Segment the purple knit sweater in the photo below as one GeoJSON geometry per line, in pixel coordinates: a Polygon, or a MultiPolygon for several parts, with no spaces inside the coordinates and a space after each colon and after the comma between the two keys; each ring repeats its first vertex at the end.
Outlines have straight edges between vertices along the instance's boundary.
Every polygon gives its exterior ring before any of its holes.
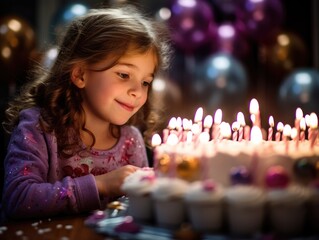
{"type": "Polygon", "coordinates": [[[5,179],[2,204],[3,218],[22,218],[45,217],[62,214],[76,213],[105,208],[105,201],[101,200],[99,196],[95,181],[94,176],[108,172],[125,165],[130,164],[140,167],[147,167],[148,163],[145,146],[141,134],[137,128],[130,126],[125,126],[121,128],[121,136],[118,142],[113,148],[106,151],[92,150],[84,156],[74,156],[66,160],[60,159],[57,154],[57,145],[55,135],[45,133],[38,128],[39,116],[39,109],[33,108],[21,111],[19,124],[12,134],[8,147],[8,151],[5,161],[5,179]]]}

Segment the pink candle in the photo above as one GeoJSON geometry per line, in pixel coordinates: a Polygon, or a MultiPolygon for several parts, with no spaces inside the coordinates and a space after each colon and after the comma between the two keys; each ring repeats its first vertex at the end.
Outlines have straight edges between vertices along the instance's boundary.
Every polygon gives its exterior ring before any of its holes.
{"type": "Polygon", "coordinates": [[[316,114],[315,113],[311,113],[310,116],[310,129],[308,129],[312,132],[311,133],[309,137],[311,150],[314,146],[318,135],[318,119],[316,114]]]}
{"type": "Polygon", "coordinates": [[[302,112],[301,108],[297,108],[296,110],[295,127],[297,132],[295,133],[297,134],[296,137],[295,142],[296,140],[296,147],[298,150],[299,145],[300,133],[300,121],[303,117],[303,110],[302,112]]]}
{"type": "Polygon", "coordinates": [[[204,131],[208,133],[210,132],[210,129],[212,125],[213,121],[213,119],[211,115],[207,115],[204,119],[204,131]]]}
{"type": "Polygon", "coordinates": [[[277,141],[281,141],[281,136],[284,126],[282,122],[278,122],[277,127],[277,131],[275,135],[275,140],[277,141]]]}
{"type": "Polygon", "coordinates": [[[305,133],[306,127],[305,118],[302,118],[300,121],[300,141],[304,141],[305,139],[305,133]]]}
{"type": "Polygon", "coordinates": [[[238,122],[240,126],[239,125],[238,136],[238,141],[242,141],[243,139],[243,130],[245,125],[246,125],[244,116],[242,112],[238,112],[237,117],[237,122],[238,122]]]}
{"type": "Polygon", "coordinates": [[[273,116],[270,116],[269,118],[269,122],[268,137],[268,141],[272,141],[273,137],[273,130],[274,124],[274,120],[273,116]]]}
{"type": "Polygon", "coordinates": [[[233,122],[232,126],[233,134],[232,139],[233,141],[237,141],[238,139],[238,133],[240,125],[236,120],[235,122],[233,122]]]}

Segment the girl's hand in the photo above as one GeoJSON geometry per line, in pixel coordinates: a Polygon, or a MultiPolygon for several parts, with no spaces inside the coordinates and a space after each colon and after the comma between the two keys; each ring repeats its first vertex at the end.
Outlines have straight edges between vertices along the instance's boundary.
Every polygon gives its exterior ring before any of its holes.
{"type": "Polygon", "coordinates": [[[102,175],[95,176],[95,178],[98,190],[100,194],[101,195],[113,197],[118,197],[124,194],[121,190],[121,186],[125,178],[132,173],[136,171],[136,170],[140,168],[132,165],[127,165],[102,175]]]}

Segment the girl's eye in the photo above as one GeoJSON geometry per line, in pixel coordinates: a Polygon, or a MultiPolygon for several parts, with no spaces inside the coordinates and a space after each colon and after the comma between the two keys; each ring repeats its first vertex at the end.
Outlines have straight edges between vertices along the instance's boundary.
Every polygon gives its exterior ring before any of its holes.
{"type": "Polygon", "coordinates": [[[129,74],[123,73],[118,73],[118,76],[123,79],[128,79],[129,78],[129,74]]]}
{"type": "Polygon", "coordinates": [[[150,82],[144,81],[143,82],[143,86],[149,87],[151,84],[150,82]]]}

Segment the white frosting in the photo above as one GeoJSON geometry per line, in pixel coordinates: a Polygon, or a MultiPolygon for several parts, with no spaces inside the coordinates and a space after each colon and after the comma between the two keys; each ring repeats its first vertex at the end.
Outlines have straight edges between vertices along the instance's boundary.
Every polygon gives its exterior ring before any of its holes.
{"type": "Polygon", "coordinates": [[[231,168],[238,166],[245,166],[248,168],[253,169],[254,179],[254,184],[263,188],[265,187],[265,179],[266,171],[272,166],[279,165],[285,168],[289,177],[290,176],[293,182],[295,175],[293,171],[294,162],[301,157],[308,157],[315,156],[319,157],[319,148],[316,144],[312,149],[309,140],[299,141],[298,148],[295,141],[288,141],[287,143],[284,141],[263,141],[257,144],[247,140],[240,141],[224,140],[218,141],[214,140],[207,143],[200,143],[198,145],[187,143],[179,143],[175,148],[170,147],[166,144],[161,145],[159,149],[165,149],[166,153],[171,153],[171,158],[176,155],[185,154],[198,156],[200,163],[205,169],[205,177],[210,177],[225,187],[231,186],[230,177],[229,175],[231,168]],[[289,148],[285,148],[287,144],[289,148]]]}
{"type": "Polygon", "coordinates": [[[152,195],[154,199],[163,200],[167,200],[175,198],[183,198],[184,195],[187,191],[189,187],[189,183],[181,179],[177,178],[161,177],[162,178],[157,178],[156,182],[154,183],[154,187],[152,193],[152,195]]]}
{"type": "Polygon", "coordinates": [[[150,193],[155,181],[155,174],[152,168],[144,168],[144,169],[140,169],[131,174],[127,177],[125,179],[121,187],[122,191],[129,195],[136,195],[134,196],[142,195],[150,193]]]}
{"type": "Polygon", "coordinates": [[[187,193],[185,195],[185,199],[187,202],[206,203],[214,202],[218,202],[222,200],[224,196],[224,190],[220,185],[216,185],[214,189],[212,190],[206,190],[203,186],[203,182],[201,181],[196,181],[191,184],[189,188],[187,193]]]}
{"type": "Polygon", "coordinates": [[[311,198],[311,191],[309,188],[297,185],[290,185],[289,187],[282,189],[273,189],[268,191],[267,194],[267,198],[270,203],[282,203],[292,205],[296,205],[303,204],[303,203],[311,198]]]}
{"type": "Polygon", "coordinates": [[[233,204],[243,205],[248,206],[264,204],[264,203],[266,199],[264,191],[262,189],[255,186],[243,185],[234,185],[236,186],[229,187],[226,191],[225,197],[227,202],[233,204]]]}

